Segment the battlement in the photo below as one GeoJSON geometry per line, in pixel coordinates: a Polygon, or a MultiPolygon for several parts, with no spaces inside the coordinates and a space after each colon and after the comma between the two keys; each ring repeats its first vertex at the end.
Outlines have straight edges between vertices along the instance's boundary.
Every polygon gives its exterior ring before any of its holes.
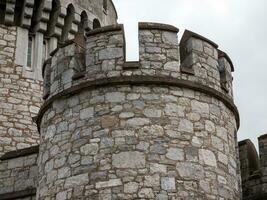
{"type": "Polygon", "coordinates": [[[114,5],[111,0],[107,1],[106,5],[102,5],[99,1],[91,0],[90,3],[95,5],[93,10],[77,1],[72,2],[60,0],[41,0],[37,1],[31,0],[5,0],[0,2],[0,24],[4,24],[8,26],[16,26],[28,29],[30,33],[34,33],[38,32],[43,33],[45,38],[50,37],[57,38],[60,43],[73,39],[78,32],[99,27],[103,25],[112,24],[116,23],[117,17],[117,13],[114,5]]]}
{"type": "Polygon", "coordinates": [[[45,92],[44,99],[47,101],[57,95],[79,87],[95,87],[99,84],[131,83],[140,84],[148,82],[156,84],[166,82],[170,85],[181,84],[188,88],[197,88],[200,92],[211,93],[220,99],[224,99],[224,102],[229,106],[231,110],[236,110],[237,125],[239,122],[238,112],[232,102],[232,77],[233,65],[227,54],[221,51],[215,43],[201,36],[190,31],[186,30],[179,45],[177,34],[179,30],[176,27],[164,24],[148,23],[139,23],[139,61],[133,62],[127,62],[125,59],[125,37],[123,25],[116,25],[108,26],[87,32],[87,36],[86,41],[74,40],[72,42],[58,48],[51,54],[52,58],[47,61],[43,67],[43,71],[45,86],[45,92]]]}
{"type": "Polygon", "coordinates": [[[267,134],[258,137],[259,147],[259,156],[254,145],[250,140],[245,140],[238,143],[239,147],[239,153],[241,168],[241,173],[243,189],[243,196],[247,198],[244,199],[254,199],[252,200],[262,199],[267,196],[267,194],[265,193],[267,185],[267,134]]]}

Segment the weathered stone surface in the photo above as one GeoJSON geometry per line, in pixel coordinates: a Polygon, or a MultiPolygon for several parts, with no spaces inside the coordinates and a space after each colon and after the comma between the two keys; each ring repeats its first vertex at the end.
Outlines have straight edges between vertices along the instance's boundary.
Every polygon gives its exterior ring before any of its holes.
{"type": "Polygon", "coordinates": [[[184,108],[178,105],[173,103],[170,103],[166,105],[165,110],[164,110],[167,116],[182,117],[184,116],[184,108]]]}
{"type": "Polygon", "coordinates": [[[172,160],[180,161],[184,160],[184,151],[182,149],[174,148],[170,148],[166,150],[168,151],[167,152],[166,157],[172,160]]]}
{"type": "Polygon", "coordinates": [[[167,171],[167,166],[162,164],[152,163],[150,167],[151,174],[152,173],[166,173],[167,171]]]}
{"type": "Polygon", "coordinates": [[[143,188],[138,192],[138,196],[141,198],[154,198],[154,193],[152,189],[150,188],[143,188]]]}
{"type": "Polygon", "coordinates": [[[182,178],[199,179],[203,179],[204,177],[204,170],[202,166],[198,164],[186,162],[182,163],[178,163],[176,166],[176,168],[179,174],[182,178]]]}
{"type": "Polygon", "coordinates": [[[145,108],[144,113],[146,117],[157,118],[161,117],[161,112],[162,114],[161,110],[151,109],[146,109],[145,108]]]}
{"type": "Polygon", "coordinates": [[[137,184],[139,183],[133,182],[128,182],[130,183],[126,183],[124,186],[124,192],[127,193],[137,193],[139,185],[137,184]]]}
{"type": "Polygon", "coordinates": [[[152,176],[145,176],[144,179],[145,179],[144,182],[144,186],[147,187],[156,187],[160,185],[160,178],[158,174],[156,174],[152,176]]]}
{"type": "Polygon", "coordinates": [[[173,45],[178,44],[177,34],[175,33],[167,32],[163,32],[162,37],[164,43],[172,44],[173,45]]]}
{"type": "Polygon", "coordinates": [[[205,163],[205,164],[210,166],[217,167],[217,161],[215,156],[213,152],[209,150],[204,149],[200,149],[199,152],[199,157],[201,161],[205,163]]]}
{"type": "Polygon", "coordinates": [[[114,127],[118,122],[118,118],[114,116],[103,116],[101,119],[101,123],[103,128],[105,128],[114,127]]]}
{"type": "Polygon", "coordinates": [[[175,61],[171,61],[173,62],[168,62],[164,65],[164,69],[167,70],[176,72],[179,71],[179,63],[175,61]]]}
{"type": "Polygon", "coordinates": [[[80,119],[82,120],[92,118],[94,115],[94,109],[92,108],[87,108],[80,111],[80,119]]]}
{"type": "Polygon", "coordinates": [[[111,179],[111,180],[103,182],[97,182],[96,185],[96,189],[104,188],[113,187],[119,186],[123,184],[122,183],[120,179],[111,179]]]}
{"type": "Polygon", "coordinates": [[[96,155],[99,149],[98,144],[87,144],[81,147],[81,154],[84,155],[96,155]]]}
{"type": "Polygon", "coordinates": [[[123,53],[122,48],[110,48],[108,49],[104,49],[99,52],[99,59],[101,60],[105,60],[110,59],[119,58],[123,56],[123,53]]]}
{"type": "Polygon", "coordinates": [[[191,121],[184,119],[180,121],[179,126],[179,130],[183,132],[185,132],[192,133],[193,131],[193,123],[191,121]]]}
{"type": "Polygon", "coordinates": [[[88,174],[87,173],[85,174],[81,174],[76,176],[72,176],[66,179],[64,187],[67,188],[72,188],[86,184],[88,184],[89,180],[88,174]]]}
{"type": "Polygon", "coordinates": [[[162,189],[167,191],[171,190],[175,190],[176,189],[175,178],[163,177],[161,179],[161,187],[162,189]]]}
{"type": "Polygon", "coordinates": [[[144,168],[146,163],[144,154],[140,152],[121,152],[123,153],[115,154],[112,157],[112,165],[117,168],[144,168]]]}
{"type": "Polygon", "coordinates": [[[197,113],[204,114],[209,114],[209,105],[206,103],[204,103],[194,100],[191,102],[192,107],[192,111],[197,113]]]}
{"type": "Polygon", "coordinates": [[[127,121],[127,125],[130,127],[138,127],[146,125],[150,123],[150,120],[146,118],[133,118],[128,120],[127,121]]]}
{"type": "Polygon", "coordinates": [[[112,93],[107,93],[105,97],[106,99],[106,101],[114,103],[117,102],[121,102],[125,100],[125,95],[123,93],[117,92],[110,92],[112,93]]]}

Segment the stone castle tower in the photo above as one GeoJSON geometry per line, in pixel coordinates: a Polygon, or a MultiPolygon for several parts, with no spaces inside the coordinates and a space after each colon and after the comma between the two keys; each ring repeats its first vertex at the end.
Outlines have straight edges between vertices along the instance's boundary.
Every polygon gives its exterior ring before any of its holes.
{"type": "Polygon", "coordinates": [[[0,159],[0,199],[58,199],[159,199],[202,199],[237,200],[241,199],[240,176],[236,133],[239,127],[239,114],[233,102],[232,87],[232,77],[233,65],[227,54],[218,49],[218,45],[204,37],[187,30],[179,43],[177,38],[178,28],[169,25],[152,23],[139,23],[139,61],[129,63],[125,59],[125,41],[123,25],[117,24],[117,14],[112,1],[101,0],[52,0],[1,0],[0,9],[0,95],[0,153],[4,154],[0,159]]]}

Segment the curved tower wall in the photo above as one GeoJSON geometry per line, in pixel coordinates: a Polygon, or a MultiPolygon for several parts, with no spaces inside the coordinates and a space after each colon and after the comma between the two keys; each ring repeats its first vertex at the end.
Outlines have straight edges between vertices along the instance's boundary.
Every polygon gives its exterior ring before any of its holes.
{"type": "Polygon", "coordinates": [[[49,54],[53,52],[58,47],[67,43],[75,38],[78,32],[81,36],[87,30],[93,29],[94,21],[99,22],[98,25],[103,25],[116,24],[117,16],[115,8],[112,1],[108,0],[107,5],[104,10],[102,1],[73,1],[45,0],[36,1],[32,0],[11,0],[9,1],[1,1],[0,6],[0,155],[13,150],[19,149],[38,144],[39,138],[36,125],[33,119],[37,114],[42,103],[43,92],[42,81],[42,67],[44,60],[50,57],[49,54]]]}
{"type": "Polygon", "coordinates": [[[88,33],[85,52],[76,42],[59,49],[44,67],[46,99],[37,120],[41,136],[40,152],[38,161],[39,171],[39,181],[37,199],[76,199],[80,198],[97,199],[164,199],[178,198],[189,199],[240,199],[240,176],[238,168],[238,160],[236,132],[239,126],[238,112],[233,103],[231,86],[233,66],[228,56],[222,52],[218,53],[218,46],[205,38],[187,30],[180,43],[180,54],[178,50],[177,28],[168,25],[145,23],[139,23],[140,62],[125,62],[125,45],[123,27],[119,25],[94,30],[88,33]]]}

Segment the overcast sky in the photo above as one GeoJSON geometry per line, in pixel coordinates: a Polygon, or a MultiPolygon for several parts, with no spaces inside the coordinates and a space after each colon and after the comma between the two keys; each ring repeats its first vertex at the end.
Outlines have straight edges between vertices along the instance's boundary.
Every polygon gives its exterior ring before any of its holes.
{"type": "Polygon", "coordinates": [[[170,24],[174,25],[180,29],[179,38],[180,38],[185,28],[198,33],[210,39],[219,45],[221,49],[229,54],[235,66],[234,79],[234,88],[235,102],[238,107],[241,118],[241,126],[238,134],[239,140],[250,138],[257,146],[257,137],[267,133],[267,0],[166,0],[113,0],[118,12],[119,18],[119,22],[125,25],[127,41],[127,60],[135,60],[138,58],[137,31],[137,22],[157,22],[170,24]]]}

